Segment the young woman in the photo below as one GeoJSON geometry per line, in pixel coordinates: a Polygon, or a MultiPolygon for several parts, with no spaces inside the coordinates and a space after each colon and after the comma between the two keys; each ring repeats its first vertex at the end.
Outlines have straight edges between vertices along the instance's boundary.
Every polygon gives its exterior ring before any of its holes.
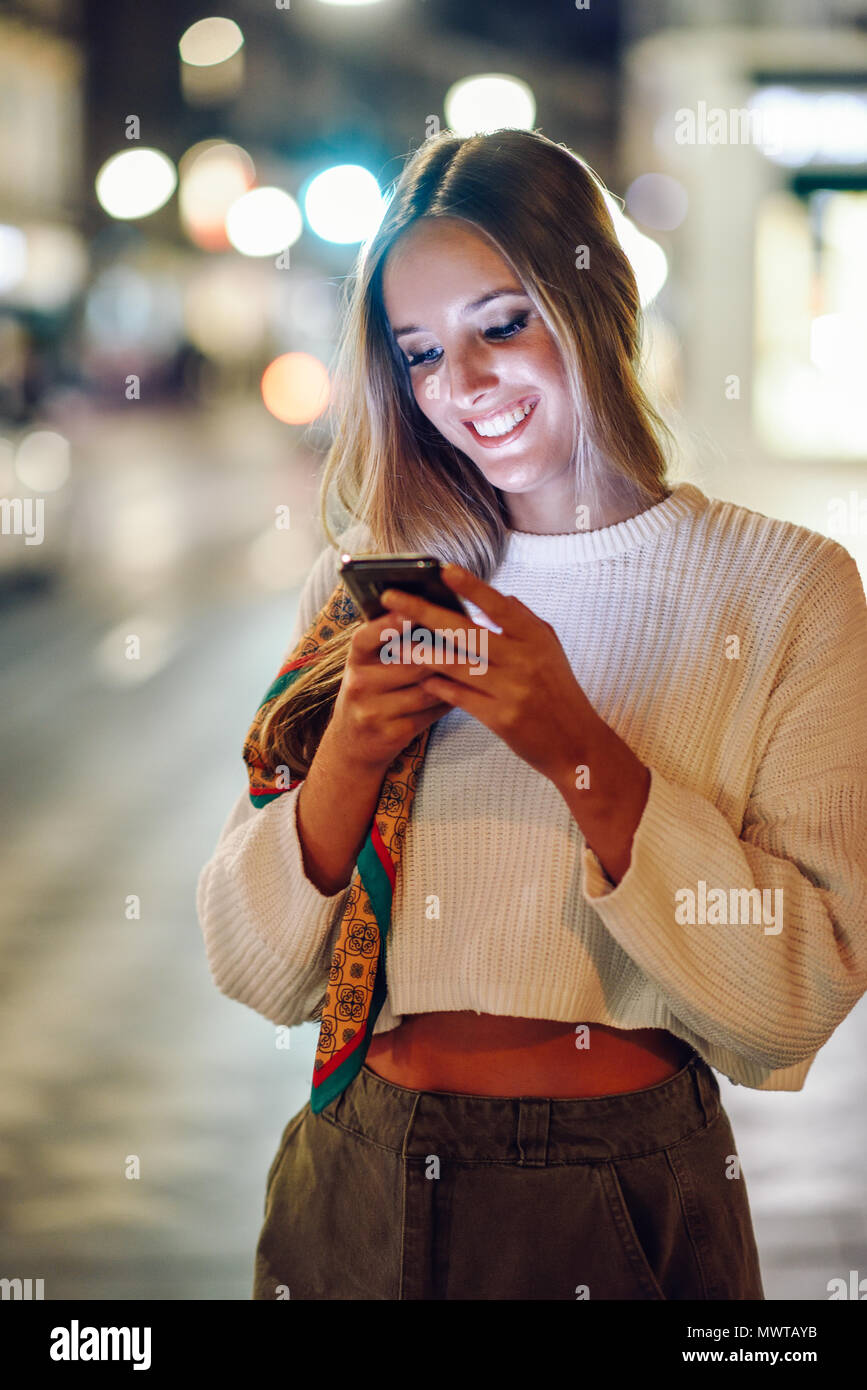
{"type": "MultiPolygon", "coordinates": [[[[694,485],[668,482],[662,423],[639,386],[640,308],[633,271],[618,242],[597,177],[571,152],[536,133],[432,138],[408,161],[380,228],[360,258],[338,357],[334,440],[323,479],[322,521],[329,540],[303,589],[291,652],[334,590],[340,549],[424,552],[459,565],[451,581],[487,642],[487,669],[380,661],[381,620],[351,624],[273,705],[262,734],[277,757],[301,772],[301,783],[258,811],[243,790],[199,879],[198,907],[214,981],[227,995],[288,1026],[318,1017],[350,878],[391,762],[420,731],[433,725],[404,838],[387,943],[387,993],[360,1074],[318,1115],[307,1104],[289,1122],[268,1176],[253,1295],[258,1299],[761,1299],[764,1295],[744,1176],[712,1067],[753,1089],[800,1089],[815,1054],[867,987],[865,900],[867,794],[867,604],[853,557],[823,535],[707,497],[694,485]],[[351,520],[337,542],[325,506],[333,490],[351,520]]],[[[454,613],[396,593],[388,622],[455,627],[454,613]]]]}

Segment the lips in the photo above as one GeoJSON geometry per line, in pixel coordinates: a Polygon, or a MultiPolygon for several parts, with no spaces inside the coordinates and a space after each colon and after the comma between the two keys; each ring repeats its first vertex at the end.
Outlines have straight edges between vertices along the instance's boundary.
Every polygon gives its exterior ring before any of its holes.
{"type": "Polygon", "coordinates": [[[535,406],[539,398],[535,395],[519,396],[516,400],[511,400],[502,406],[497,406],[495,410],[488,410],[478,416],[468,416],[461,420],[461,424],[467,425],[468,428],[472,428],[472,423],[477,420],[482,424],[488,424],[499,416],[506,416],[521,406],[535,406]]]}
{"type": "Polygon", "coordinates": [[[501,407],[462,421],[477,443],[490,448],[509,442],[522,432],[537,407],[540,398],[536,396],[527,396],[511,402],[501,407]]]}

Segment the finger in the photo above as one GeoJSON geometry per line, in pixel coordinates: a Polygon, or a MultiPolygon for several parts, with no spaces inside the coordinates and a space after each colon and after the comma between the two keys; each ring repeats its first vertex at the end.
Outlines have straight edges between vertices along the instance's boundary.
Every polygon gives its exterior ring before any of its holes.
{"type": "Polygon", "coordinates": [[[388,616],[393,620],[408,618],[415,624],[433,631],[438,628],[451,630],[462,629],[467,631],[480,628],[469,615],[435,604],[417,595],[410,594],[398,589],[388,589],[380,595],[381,600],[388,611],[388,616]]]}
{"type": "Polygon", "coordinates": [[[375,653],[392,633],[395,623],[394,615],[389,612],[385,612],[378,616],[366,621],[362,624],[363,641],[366,649],[375,653]]]}
{"type": "Polygon", "coordinates": [[[383,642],[394,636],[394,627],[389,632],[387,619],[378,619],[373,621],[375,645],[367,644],[367,650],[362,652],[356,662],[365,670],[365,679],[378,689],[389,690],[418,684],[425,676],[427,669],[422,663],[412,660],[412,647],[401,642],[389,648],[383,646],[383,642]],[[386,627],[380,628],[382,622],[386,622],[386,627]]]}
{"type": "Polygon", "coordinates": [[[449,712],[449,706],[443,705],[441,709],[429,709],[407,716],[414,736],[428,728],[434,723],[436,719],[449,712]]]}
{"type": "Polygon", "coordinates": [[[365,621],[357,628],[355,636],[356,648],[366,660],[379,661],[383,643],[394,637],[395,631],[400,635],[402,630],[400,621],[395,613],[386,612],[379,617],[365,621]]]}
{"type": "Polygon", "coordinates": [[[398,689],[382,697],[383,718],[385,718],[432,709],[436,704],[445,704],[441,697],[424,688],[422,683],[414,686],[398,689]]]}
{"type": "Polygon", "coordinates": [[[488,726],[495,703],[490,697],[481,692],[443,677],[433,676],[427,678],[423,684],[423,689],[453,707],[461,708],[488,726]]]}
{"type": "Polygon", "coordinates": [[[499,667],[496,673],[490,671],[494,664],[488,661],[486,647],[483,643],[480,651],[471,657],[463,653],[446,653],[439,657],[435,651],[419,657],[422,667],[430,677],[441,675],[446,679],[494,698],[501,683],[499,667]],[[484,679],[490,672],[494,679],[484,679]]]}
{"type": "Polygon", "coordinates": [[[523,630],[525,606],[512,596],[503,594],[461,566],[449,564],[442,567],[441,574],[449,587],[479,608],[505,632],[519,633],[523,630]]]}

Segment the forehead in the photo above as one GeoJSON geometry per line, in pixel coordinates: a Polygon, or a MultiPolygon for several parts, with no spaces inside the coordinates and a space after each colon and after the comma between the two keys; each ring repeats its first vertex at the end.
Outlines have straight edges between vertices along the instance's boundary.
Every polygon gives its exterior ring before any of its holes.
{"type": "Polygon", "coordinates": [[[501,284],[520,283],[508,263],[484,233],[461,218],[422,218],[401,234],[387,255],[383,272],[383,297],[387,314],[393,323],[432,298],[441,303],[444,293],[459,298],[472,299],[485,290],[501,284]]]}

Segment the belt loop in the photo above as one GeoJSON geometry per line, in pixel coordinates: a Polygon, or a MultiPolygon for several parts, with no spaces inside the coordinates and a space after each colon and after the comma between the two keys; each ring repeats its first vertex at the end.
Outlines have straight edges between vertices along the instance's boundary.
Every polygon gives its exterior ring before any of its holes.
{"type": "Polygon", "coordinates": [[[716,1119],[719,1109],[719,1090],[714,1077],[707,1063],[697,1054],[691,1065],[692,1066],[696,1095],[704,1117],[705,1126],[709,1125],[716,1119]]]}
{"type": "Polygon", "coordinates": [[[409,1147],[413,1134],[414,1124],[419,1103],[422,1093],[419,1091],[414,1095],[409,1116],[405,1126],[404,1132],[401,1145],[401,1158],[405,1161],[409,1153],[409,1147]]]}
{"type": "Polygon", "coordinates": [[[534,1097],[518,1099],[518,1109],[516,1141],[519,1155],[519,1163],[523,1166],[539,1166],[543,1167],[547,1164],[550,1115],[550,1099],[534,1097]]]}

